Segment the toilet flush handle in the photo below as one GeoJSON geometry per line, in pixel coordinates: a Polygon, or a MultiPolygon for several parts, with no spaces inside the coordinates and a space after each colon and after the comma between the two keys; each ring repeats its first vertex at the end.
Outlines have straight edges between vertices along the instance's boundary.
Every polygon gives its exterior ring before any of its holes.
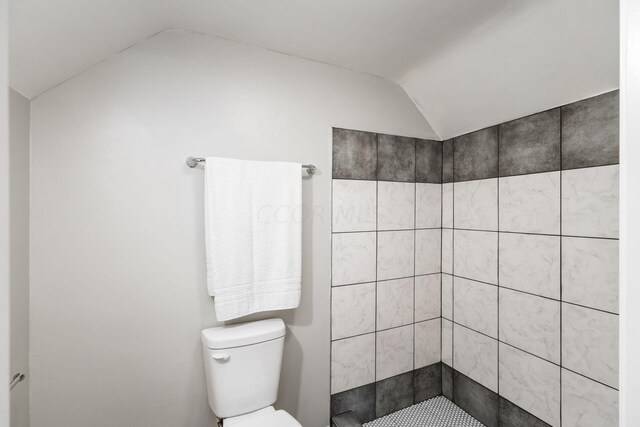
{"type": "Polygon", "coordinates": [[[230,356],[229,354],[225,353],[214,353],[212,356],[213,359],[217,361],[225,362],[229,360],[230,356]]]}

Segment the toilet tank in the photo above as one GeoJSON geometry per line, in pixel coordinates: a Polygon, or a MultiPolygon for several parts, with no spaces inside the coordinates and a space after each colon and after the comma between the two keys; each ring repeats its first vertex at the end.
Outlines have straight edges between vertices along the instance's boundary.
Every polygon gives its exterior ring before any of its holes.
{"type": "Polygon", "coordinates": [[[277,399],[285,332],[284,322],[279,318],[207,329],[202,331],[202,339],[206,379],[209,404],[216,417],[225,418],[246,414],[273,405],[277,399]]]}

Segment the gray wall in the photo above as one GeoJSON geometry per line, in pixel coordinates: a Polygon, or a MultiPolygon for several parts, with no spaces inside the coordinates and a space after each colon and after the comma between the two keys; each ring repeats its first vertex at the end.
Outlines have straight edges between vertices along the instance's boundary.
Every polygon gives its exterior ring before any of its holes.
{"type": "Polygon", "coordinates": [[[29,266],[29,149],[30,101],[13,90],[10,90],[9,120],[10,136],[10,249],[11,253],[10,260],[11,293],[10,306],[11,373],[22,372],[27,378],[11,392],[11,427],[25,427],[29,425],[29,266]]]}
{"type": "Polygon", "coordinates": [[[213,304],[206,291],[203,232],[203,171],[186,167],[183,160],[190,155],[214,155],[247,159],[310,162],[318,166],[318,174],[303,181],[303,201],[306,215],[303,227],[303,285],[300,309],[254,317],[283,316],[288,329],[278,407],[289,410],[306,427],[325,427],[329,420],[329,363],[330,227],[331,127],[364,128],[386,133],[434,138],[432,130],[399,87],[377,78],[200,35],[171,31],[155,36],[32,100],[31,338],[31,422],[34,427],[213,426],[214,420],[207,403],[199,334],[201,329],[216,325],[213,304]]]}

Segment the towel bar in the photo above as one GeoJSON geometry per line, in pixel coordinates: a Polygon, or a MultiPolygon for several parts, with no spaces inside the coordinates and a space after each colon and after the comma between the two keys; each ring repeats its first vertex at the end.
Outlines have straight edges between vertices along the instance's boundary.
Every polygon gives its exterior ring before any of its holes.
{"type": "MultiPolygon", "coordinates": [[[[206,163],[206,158],[202,158],[194,157],[191,156],[186,159],[186,163],[188,167],[192,168],[196,167],[199,163],[206,163]]],[[[306,169],[306,170],[309,175],[313,175],[314,174],[316,170],[316,166],[311,164],[304,164],[303,163],[302,168],[306,169]]]]}

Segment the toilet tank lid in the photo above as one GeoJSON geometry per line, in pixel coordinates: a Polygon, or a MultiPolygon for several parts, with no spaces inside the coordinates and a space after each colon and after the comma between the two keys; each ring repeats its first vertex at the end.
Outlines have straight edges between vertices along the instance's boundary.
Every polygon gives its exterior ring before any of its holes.
{"type": "Polygon", "coordinates": [[[267,319],[267,320],[231,325],[206,329],[202,331],[202,341],[204,345],[211,349],[221,349],[245,346],[260,343],[285,336],[285,327],[284,322],[280,319],[267,319]]]}

